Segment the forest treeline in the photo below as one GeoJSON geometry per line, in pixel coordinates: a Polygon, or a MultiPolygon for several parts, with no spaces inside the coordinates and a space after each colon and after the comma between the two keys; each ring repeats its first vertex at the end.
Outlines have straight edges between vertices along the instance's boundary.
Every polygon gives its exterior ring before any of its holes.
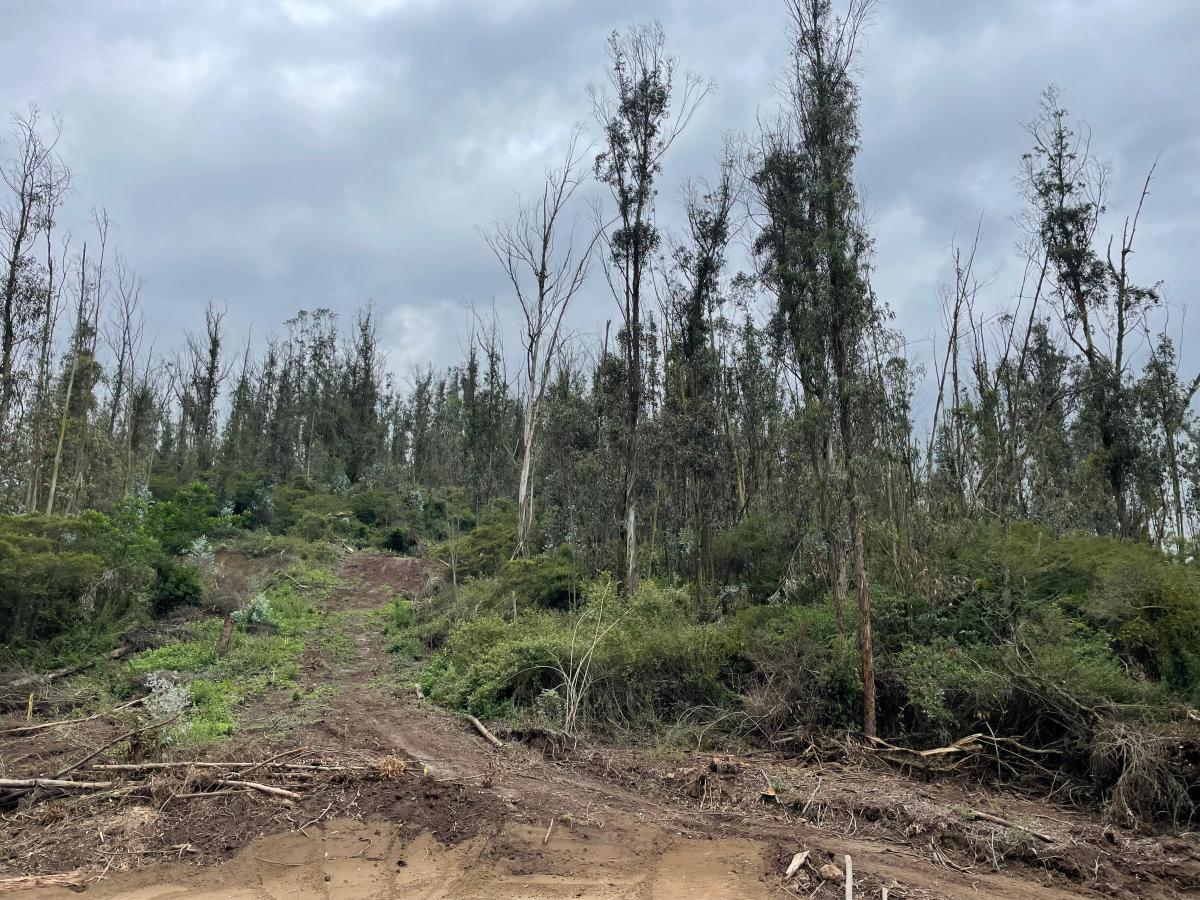
{"type": "Polygon", "coordinates": [[[228,332],[219,305],[208,307],[204,329],[168,351],[172,336],[144,334],[140,276],[111,243],[103,211],[86,234],[67,235],[58,220],[72,176],[55,149],[56,124],[30,111],[4,146],[2,364],[0,368],[1,636],[15,648],[96,627],[96,584],[106,579],[122,616],[144,615],[202,593],[185,575],[192,540],[242,530],[410,552],[420,545],[447,562],[448,590],[414,614],[431,662],[424,677],[431,697],[492,715],[566,702],[568,715],[622,727],[736,709],[727,726],[777,739],[791,727],[847,727],[928,741],[988,730],[1045,750],[1140,812],[1189,816],[1197,799],[1175,724],[1183,705],[1200,700],[1200,590],[1194,557],[1200,460],[1193,404],[1200,376],[1181,370],[1160,283],[1134,264],[1154,172],[1113,172],[1056,89],[1032,100],[1027,153],[1013,162],[1022,235],[1013,263],[1024,274],[1018,296],[1003,298],[976,265],[978,238],[952,250],[933,352],[916,358],[872,282],[873,245],[853,168],[860,147],[858,67],[870,0],[789,0],[791,46],[775,111],[756,134],[719,148],[715,171],[687,185],[680,234],[657,225],[663,163],[712,86],[678,66],[658,25],[611,35],[607,83],[590,91],[594,128],[576,130],[532,202],[482,233],[520,310],[521,353],[505,354],[501,323],[476,315],[461,363],[403,378],[387,371],[373,306],[346,322],[327,308],[300,312],[259,347],[228,332]],[[612,291],[611,325],[595,343],[568,335],[563,316],[589,281],[612,291]],[[613,626],[594,647],[586,697],[565,666],[586,616],[613,626]],[[1135,179],[1138,200],[1130,211],[1108,210],[1112,178],[1135,179]],[[133,533],[147,576],[113,585],[109,574],[127,561],[133,533]],[[920,381],[934,385],[932,411],[913,409],[920,381]]]}

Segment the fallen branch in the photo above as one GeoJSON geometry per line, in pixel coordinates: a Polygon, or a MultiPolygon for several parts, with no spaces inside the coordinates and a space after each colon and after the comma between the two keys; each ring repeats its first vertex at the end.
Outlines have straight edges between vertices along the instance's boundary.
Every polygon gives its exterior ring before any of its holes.
{"type": "Polygon", "coordinates": [[[123,734],[95,750],[77,762],[69,765],[55,773],[54,778],[58,778],[84,766],[105,751],[127,739],[148,731],[167,725],[179,718],[182,714],[182,710],[168,718],[130,731],[123,734]]]}
{"type": "Polygon", "coordinates": [[[85,877],[82,871],[49,875],[35,875],[0,879],[0,893],[6,893],[20,891],[35,887],[50,886],[64,886],[75,892],[80,892],[86,889],[85,877]]]}
{"type": "Polygon", "coordinates": [[[269,762],[259,763],[239,761],[222,762],[204,761],[175,761],[165,762],[106,764],[96,764],[86,767],[90,770],[135,772],[190,768],[236,770],[243,774],[256,767],[265,766],[269,768],[294,771],[335,772],[360,771],[375,771],[375,767],[367,765],[325,765],[269,762]]]}
{"type": "Polygon", "coordinates": [[[209,798],[250,793],[248,789],[224,789],[215,791],[205,791],[177,794],[173,795],[168,802],[179,799],[196,798],[209,798]]]}
{"type": "Polygon", "coordinates": [[[818,775],[817,782],[815,787],[800,811],[800,816],[802,817],[806,814],[809,807],[810,806],[820,790],[822,785],[822,777],[818,775]]]}
{"type": "MultiPolygon", "coordinates": [[[[3,688],[7,690],[19,689],[33,685],[48,684],[53,682],[87,670],[95,666],[98,660],[94,659],[83,663],[65,667],[45,673],[37,673],[26,675],[4,684],[3,688]]],[[[107,656],[111,659],[118,659],[128,653],[130,648],[125,644],[111,651],[107,656]]]]}
{"type": "MultiPolygon", "coordinates": [[[[30,779],[34,781],[51,781],[60,779],[71,772],[84,767],[93,759],[117,744],[127,739],[142,733],[168,724],[181,716],[182,710],[169,718],[125,733],[112,740],[96,749],[75,763],[69,764],[55,773],[48,779],[30,779]]],[[[23,796],[38,785],[27,787],[16,787],[0,793],[0,803],[8,803],[23,796]]]]}
{"type": "Polygon", "coordinates": [[[466,718],[471,723],[481,736],[494,746],[500,749],[504,749],[504,744],[477,719],[473,716],[468,714],[466,718]]]}
{"type": "Polygon", "coordinates": [[[256,769],[269,765],[277,760],[289,757],[298,756],[306,752],[309,748],[305,747],[301,747],[290,750],[286,750],[258,763],[253,764],[242,770],[242,776],[256,769]]]}
{"type": "Polygon", "coordinates": [[[965,807],[965,812],[971,817],[1016,830],[1023,831],[1047,843],[1056,843],[1055,839],[1043,833],[1038,832],[1007,819],[988,813],[965,807]]]}
{"type": "Polygon", "coordinates": [[[43,788],[54,788],[83,791],[108,789],[114,787],[114,781],[78,781],[53,778],[34,778],[22,779],[0,778],[0,788],[22,788],[26,789],[43,788]]]}
{"type": "Polygon", "coordinates": [[[284,789],[256,782],[224,779],[217,779],[213,783],[222,787],[244,788],[258,791],[270,795],[293,801],[302,799],[300,794],[284,789]]]}
{"type": "Polygon", "coordinates": [[[52,728],[74,725],[104,717],[112,713],[132,707],[144,702],[146,698],[141,697],[115,707],[109,710],[85,717],[59,720],[51,722],[17,727],[0,731],[0,736],[5,736],[29,733],[52,728]]]}

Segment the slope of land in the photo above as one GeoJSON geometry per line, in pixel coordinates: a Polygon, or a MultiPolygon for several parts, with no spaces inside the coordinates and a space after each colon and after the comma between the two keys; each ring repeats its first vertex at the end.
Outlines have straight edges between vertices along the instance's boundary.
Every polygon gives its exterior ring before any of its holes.
{"type": "MultiPolygon", "coordinates": [[[[204,750],[206,760],[262,761],[255,777],[285,782],[301,796],[290,806],[258,793],[217,793],[209,782],[164,780],[129,799],[73,797],[21,804],[3,813],[4,875],[69,872],[96,897],[203,898],[371,897],[376,898],[698,898],[843,897],[842,860],[852,858],[857,897],[909,898],[1179,897],[1200,895],[1200,844],[1195,835],[1154,836],[1113,828],[1069,807],[916,779],[829,752],[730,757],[585,746],[567,747],[542,735],[507,735],[504,749],[495,748],[462,719],[428,705],[395,671],[377,612],[392,596],[417,594],[429,573],[423,561],[358,552],[339,564],[338,585],[322,602],[322,639],[311,642],[302,659],[301,688],[289,697],[267,691],[240,711],[237,737],[204,750]],[[789,861],[808,850],[797,877],[783,880],[789,861]]],[[[57,763],[112,739],[100,720],[68,728],[0,737],[5,776],[22,778],[57,770],[57,763]]],[[[28,897],[75,896],[65,887],[38,887],[28,897]]]]}

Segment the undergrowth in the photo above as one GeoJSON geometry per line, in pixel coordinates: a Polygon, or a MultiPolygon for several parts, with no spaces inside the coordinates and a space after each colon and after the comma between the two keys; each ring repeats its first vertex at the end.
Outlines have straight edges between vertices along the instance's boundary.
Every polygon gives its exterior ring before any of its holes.
{"type": "Polygon", "coordinates": [[[217,643],[222,624],[221,617],[211,616],[192,625],[189,638],[135,654],[123,665],[117,690],[129,696],[146,688],[148,682],[173,685],[186,692],[179,719],[167,732],[166,741],[176,744],[202,744],[227,737],[237,729],[236,709],[241,703],[270,689],[297,690],[300,660],[307,644],[322,622],[315,602],[337,582],[330,570],[297,566],[273,576],[261,595],[268,602],[262,623],[244,623],[236,628],[227,653],[222,658],[217,656],[217,643]]]}
{"type": "MultiPolygon", "coordinates": [[[[1198,740],[1182,711],[1200,700],[1200,574],[1192,563],[1144,546],[1089,536],[1053,536],[1032,526],[1016,525],[1006,535],[988,526],[946,537],[917,583],[877,572],[872,583],[880,730],[889,739],[919,748],[945,745],[974,732],[1011,739],[997,777],[1027,781],[1073,779],[1122,819],[1164,818],[1179,824],[1190,820],[1200,799],[1188,755],[1198,740]]],[[[463,571],[477,573],[418,601],[396,600],[386,611],[386,630],[394,652],[419,663],[421,688],[434,703],[517,725],[540,724],[629,740],[668,739],[716,749],[744,739],[776,746],[796,734],[855,728],[862,716],[858,639],[852,610],[840,631],[830,598],[803,586],[789,594],[754,603],[755,591],[731,592],[720,602],[691,586],[645,582],[628,598],[604,577],[581,582],[567,595],[557,592],[571,560],[566,551],[513,563],[505,558],[500,527],[493,523],[477,539],[463,540],[458,550],[463,571]]]]}

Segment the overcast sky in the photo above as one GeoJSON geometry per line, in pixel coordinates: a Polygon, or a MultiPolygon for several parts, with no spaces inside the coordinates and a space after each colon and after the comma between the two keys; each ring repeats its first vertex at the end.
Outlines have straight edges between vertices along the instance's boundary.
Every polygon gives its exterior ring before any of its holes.
{"type": "MultiPolygon", "coordinates": [[[[381,308],[391,367],[402,376],[421,363],[446,364],[458,355],[465,302],[512,311],[500,272],[474,229],[511,213],[518,192],[536,191],[545,164],[561,152],[572,122],[588,120],[587,84],[602,79],[605,35],[635,22],[658,18],[682,67],[713,79],[717,86],[670,157],[660,197],[662,221],[676,221],[681,179],[712,173],[724,132],[747,132],[776,105],[772,86],[787,59],[782,0],[203,0],[0,0],[6,12],[0,39],[0,107],[15,112],[33,103],[64,118],[60,151],[74,172],[73,218],[80,227],[93,203],[107,206],[121,250],[144,277],[147,318],[162,347],[197,323],[210,297],[228,305],[231,326],[265,336],[300,308],[330,307],[346,316],[369,299],[381,308]]],[[[1043,85],[1062,85],[1067,107],[1094,129],[1096,150],[1114,165],[1114,209],[1129,210],[1149,166],[1162,154],[1135,260],[1137,278],[1165,281],[1175,327],[1196,340],[1200,313],[1183,314],[1197,300],[1193,264],[1200,237],[1200,4],[1188,0],[884,0],[862,55],[863,149],[859,170],[878,244],[876,286],[921,355],[928,353],[949,242],[968,237],[983,215],[983,269],[998,274],[991,292],[997,305],[1012,296],[1019,274],[1011,217],[1020,209],[1014,181],[1026,140],[1019,124],[1032,117],[1043,85]]],[[[579,330],[598,329],[614,309],[599,276],[573,316],[579,330]]]]}

